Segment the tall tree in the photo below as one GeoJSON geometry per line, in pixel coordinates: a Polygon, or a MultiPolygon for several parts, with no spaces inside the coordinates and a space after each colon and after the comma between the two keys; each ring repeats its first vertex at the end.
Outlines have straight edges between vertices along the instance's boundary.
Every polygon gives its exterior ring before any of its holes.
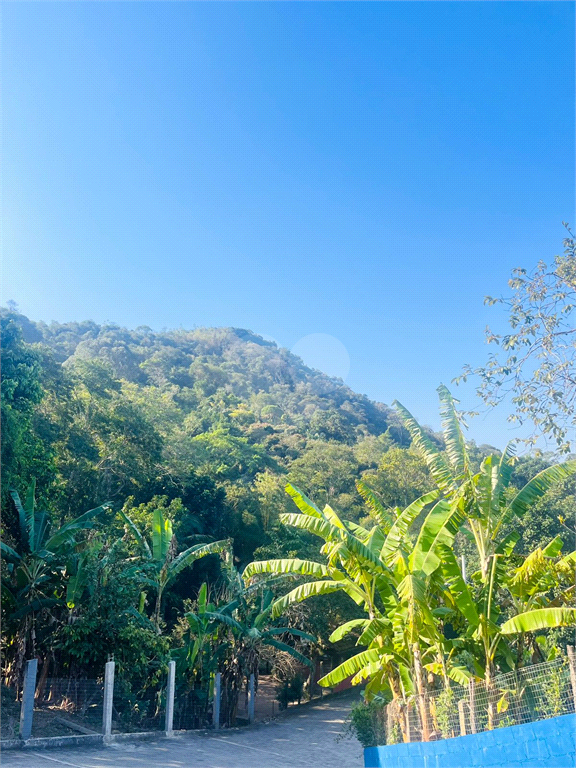
{"type": "Polygon", "coordinates": [[[34,410],[43,398],[44,393],[41,382],[41,354],[24,340],[16,312],[3,312],[0,317],[2,344],[1,417],[2,510],[4,514],[4,526],[12,520],[13,507],[10,502],[9,495],[10,488],[26,485],[31,481],[33,472],[38,474],[39,464],[46,461],[49,455],[49,450],[43,446],[32,428],[34,410]]]}
{"type": "Polygon", "coordinates": [[[522,268],[515,269],[509,283],[512,295],[499,297],[486,297],[485,302],[490,305],[498,304],[505,308],[510,328],[509,332],[497,333],[488,328],[485,335],[488,343],[500,348],[491,355],[485,365],[474,368],[465,365],[464,373],[455,381],[465,381],[469,376],[478,380],[477,393],[487,405],[492,407],[510,398],[515,410],[508,419],[519,423],[532,422],[534,429],[527,442],[533,445],[541,434],[556,442],[559,451],[566,453],[574,447],[576,420],[576,326],[574,321],[576,306],[576,240],[566,224],[569,236],[564,239],[564,253],[556,256],[551,264],[540,261],[533,271],[522,268]]]}
{"type": "Polygon", "coordinates": [[[176,577],[183,570],[202,558],[212,554],[219,554],[229,550],[231,542],[227,540],[195,545],[178,554],[177,549],[177,542],[173,532],[171,519],[165,517],[163,509],[159,508],[153,511],[152,520],[152,533],[150,542],[126,513],[121,509],[119,513],[126,524],[127,529],[136,539],[140,547],[144,560],[143,577],[143,583],[149,583],[154,589],[156,594],[155,605],[152,620],[157,631],[160,635],[162,627],[162,618],[161,611],[163,594],[166,588],[176,577]],[[149,578],[145,577],[146,571],[150,571],[149,578]]]}
{"type": "Polygon", "coordinates": [[[2,606],[4,615],[9,627],[9,657],[8,678],[15,681],[19,679],[26,658],[32,658],[36,655],[38,626],[48,624],[48,613],[54,606],[65,606],[64,567],[78,532],[94,527],[99,516],[109,509],[110,505],[106,503],[85,513],[56,530],[52,530],[50,513],[37,509],[35,495],[36,483],[32,480],[23,503],[17,491],[10,491],[17,513],[19,528],[17,541],[12,548],[2,540],[0,547],[5,566],[2,582],[2,606]]]}

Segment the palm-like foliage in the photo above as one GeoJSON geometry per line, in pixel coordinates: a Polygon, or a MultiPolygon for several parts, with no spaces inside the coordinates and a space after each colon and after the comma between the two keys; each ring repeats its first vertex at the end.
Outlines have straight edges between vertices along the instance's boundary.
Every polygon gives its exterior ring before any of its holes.
{"type": "Polygon", "coordinates": [[[501,455],[490,455],[485,458],[478,473],[472,471],[454,399],[446,387],[442,385],[438,388],[442,421],[445,450],[441,451],[430,439],[411,414],[396,400],[395,406],[402,422],[411,435],[415,447],[426,462],[439,489],[452,504],[461,506],[468,528],[474,539],[484,581],[488,578],[491,558],[496,554],[498,546],[503,542],[503,534],[509,524],[516,518],[521,518],[529,507],[542,497],[553,485],[569,477],[576,472],[576,462],[572,461],[549,467],[538,474],[511,498],[509,492],[515,456],[514,446],[510,443],[501,455]]]}
{"type": "Polygon", "coordinates": [[[85,513],[54,531],[49,512],[37,509],[35,497],[36,484],[33,480],[27,491],[24,503],[15,489],[10,492],[18,514],[18,540],[12,548],[4,542],[0,543],[2,557],[6,565],[5,574],[2,580],[2,600],[8,622],[17,622],[17,629],[14,638],[14,658],[9,677],[18,679],[25,659],[36,655],[36,624],[38,615],[64,603],[65,583],[64,577],[65,565],[78,532],[95,527],[97,517],[110,508],[110,504],[106,503],[85,513]]]}
{"type": "Polygon", "coordinates": [[[576,624],[576,609],[568,604],[574,602],[576,569],[576,551],[562,556],[563,541],[557,537],[545,547],[536,549],[525,558],[520,559],[519,564],[510,567],[506,575],[504,586],[513,602],[516,615],[511,618],[499,628],[503,635],[516,635],[517,649],[517,665],[523,664],[523,652],[525,645],[535,646],[535,631],[553,626],[572,626],[576,624]]]}
{"type": "MultiPolygon", "coordinates": [[[[443,551],[445,577],[453,584],[455,605],[466,608],[469,631],[480,641],[484,653],[483,666],[488,683],[492,677],[495,654],[499,649],[509,655],[509,650],[503,643],[502,634],[498,625],[499,611],[498,596],[505,587],[507,575],[503,560],[509,556],[520,536],[517,532],[508,530],[515,519],[522,517],[530,505],[537,501],[555,484],[569,477],[576,472],[576,462],[572,461],[550,467],[539,473],[520,490],[511,496],[510,489],[515,453],[512,445],[508,445],[502,455],[489,455],[483,460],[479,473],[472,472],[454,399],[443,384],[438,390],[440,399],[445,451],[441,452],[428,437],[408,411],[399,402],[395,404],[401,420],[410,433],[416,448],[424,458],[438,486],[452,507],[460,508],[463,521],[474,541],[481,570],[476,576],[477,590],[475,595],[456,576],[457,565],[449,559],[449,552],[443,551]],[[477,621],[473,620],[470,605],[474,601],[476,605],[477,621]]],[[[558,614],[548,613],[548,627],[558,626],[558,614]]],[[[540,622],[545,621],[544,616],[540,614],[540,622]]]]}
{"type": "Polygon", "coordinates": [[[188,626],[185,645],[173,652],[182,673],[189,672],[205,691],[216,671],[222,672],[225,722],[234,723],[239,692],[251,674],[258,675],[259,661],[263,648],[267,646],[290,655],[301,663],[313,667],[312,663],[301,651],[284,641],[291,637],[312,644],[316,639],[312,635],[295,628],[274,625],[271,615],[272,611],[273,593],[268,587],[278,578],[269,578],[251,586],[245,586],[236,569],[229,565],[227,572],[227,586],[221,600],[210,601],[208,584],[204,583],[200,589],[195,609],[186,613],[185,618],[188,626]]]}
{"type": "MultiPolygon", "coordinates": [[[[571,462],[544,470],[515,494],[510,487],[515,453],[510,445],[503,454],[486,457],[477,473],[472,469],[454,401],[447,388],[439,388],[445,450],[439,449],[403,406],[395,404],[404,423],[439,487],[402,510],[386,511],[366,484],[358,484],[374,524],[370,529],[340,518],[328,504],[322,511],[294,486],[286,487],[299,509],[299,514],[283,514],[280,521],[319,536],[324,542],[321,551],[327,562],[285,559],[254,562],[245,569],[244,578],[250,580],[261,574],[293,574],[307,579],[274,602],[271,615],[278,616],[292,604],[322,594],[341,590],[364,609],[368,618],[350,621],[332,633],[333,642],[356,630],[360,632],[357,644],[365,648],[324,677],[321,684],[332,685],[351,675],[353,684],[367,679],[366,695],[371,696],[387,687],[394,697],[426,692],[426,670],[440,677],[446,687],[451,679],[464,684],[472,673],[458,662],[459,647],[474,654],[476,674],[490,684],[497,652],[510,664],[514,664],[513,651],[507,636],[532,629],[564,625],[574,619],[574,611],[546,597],[546,586],[550,587],[550,563],[568,573],[573,565],[573,555],[558,560],[558,544],[551,543],[544,551],[529,556],[526,565],[511,569],[510,556],[520,535],[509,526],[555,483],[576,472],[576,463],[571,462]],[[480,567],[467,584],[452,548],[455,535],[465,527],[475,543],[480,567]],[[534,583],[525,577],[537,557],[549,564],[534,583]],[[444,621],[465,625],[460,637],[450,641],[444,634],[444,621]],[[415,541],[410,528],[425,509],[429,510],[415,541]],[[511,617],[503,624],[502,606],[509,607],[512,597],[511,617]]],[[[563,593],[564,603],[571,593],[569,589],[563,593]]]]}
{"type": "Polygon", "coordinates": [[[161,631],[161,606],[163,594],[166,588],[181,571],[203,557],[213,554],[220,554],[227,551],[230,547],[230,540],[224,540],[203,544],[195,545],[178,554],[176,538],[173,533],[171,519],[165,518],[162,509],[157,509],[153,512],[151,541],[149,542],[144,535],[124,511],[119,511],[128,529],[135,537],[140,547],[148,571],[152,577],[143,576],[142,581],[155,589],[156,598],[153,621],[157,631],[161,631]]]}
{"type": "Polygon", "coordinates": [[[433,662],[443,642],[429,605],[434,602],[432,576],[440,564],[436,551],[441,543],[450,544],[458,528],[461,513],[444,501],[437,502],[438,491],[426,494],[403,510],[386,513],[368,492],[370,515],[379,522],[370,529],[342,519],[328,506],[321,510],[296,488],[289,485],[287,489],[302,513],[281,515],[282,522],[312,532],[324,540],[321,552],[327,559],[327,564],[297,559],[259,561],[248,565],[243,574],[244,580],[251,580],[262,574],[289,574],[315,578],[299,585],[272,604],[272,616],[278,616],[292,604],[320,594],[341,590],[365,610],[368,618],[353,620],[335,630],[330,639],[335,642],[354,630],[361,630],[357,645],[368,647],[342,664],[319,681],[326,686],[333,685],[352,675],[354,684],[369,678],[368,695],[387,686],[396,697],[411,691],[417,678],[423,681],[421,664],[433,662]],[[427,515],[416,542],[410,536],[410,526],[429,505],[434,505],[427,515]]]}

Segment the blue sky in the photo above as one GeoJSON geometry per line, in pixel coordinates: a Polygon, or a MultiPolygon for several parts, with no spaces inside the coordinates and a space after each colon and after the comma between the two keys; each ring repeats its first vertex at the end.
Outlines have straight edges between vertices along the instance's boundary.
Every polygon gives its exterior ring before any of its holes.
{"type": "MultiPolygon", "coordinates": [[[[2,300],[12,299],[33,319],[61,321],[87,319],[154,328],[205,325],[246,327],[304,353],[307,362],[349,371],[346,381],[354,389],[388,403],[397,397],[425,422],[437,427],[436,386],[457,376],[463,364],[484,361],[483,327],[501,321],[497,310],[483,307],[483,296],[504,292],[511,268],[550,258],[561,250],[562,220],[574,221],[574,3],[560,2],[356,2],[346,3],[18,2],[3,4],[4,231],[2,300]],[[327,335],[335,338],[332,364],[323,346],[327,335]]],[[[473,422],[471,436],[500,446],[508,437],[503,410],[473,422]]],[[[469,405],[472,398],[461,387],[455,392],[469,405]]]]}

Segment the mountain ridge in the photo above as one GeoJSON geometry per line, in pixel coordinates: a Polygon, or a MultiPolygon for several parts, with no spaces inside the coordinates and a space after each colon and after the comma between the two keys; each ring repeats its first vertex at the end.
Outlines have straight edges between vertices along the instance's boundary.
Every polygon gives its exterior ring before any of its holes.
{"type": "MultiPolygon", "coordinates": [[[[20,328],[22,340],[6,333],[14,358],[34,360],[30,372],[42,390],[40,398],[28,404],[29,426],[23,430],[13,421],[14,434],[29,446],[19,451],[26,461],[6,465],[8,482],[24,488],[33,476],[45,491],[45,502],[65,518],[110,499],[116,505],[146,505],[159,496],[182,504],[181,519],[191,514],[183,528],[186,538],[198,532],[232,538],[243,559],[278,536],[278,514],[293,508],[283,489],[288,481],[298,485],[320,504],[329,503],[358,520],[364,512],[355,484],[363,475],[376,472],[386,452],[395,447],[408,448],[409,439],[391,408],[355,392],[341,381],[306,366],[296,355],[248,329],[224,327],[154,331],[144,325],[133,329],[90,321],[45,324],[11,311],[3,314],[3,325],[20,328]]],[[[398,493],[392,489],[391,501],[411,498],[417,487],[398,493]]]]}

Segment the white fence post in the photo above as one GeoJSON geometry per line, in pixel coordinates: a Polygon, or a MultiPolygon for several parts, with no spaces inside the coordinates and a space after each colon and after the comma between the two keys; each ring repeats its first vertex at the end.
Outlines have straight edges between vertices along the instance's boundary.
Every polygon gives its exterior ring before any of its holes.
{"type": "Polygon", "coordinates": [[[221,690],[221,673],[219,672],[215,674],[214,687],[213,710],[213,723],[214,729],[218,730],[220,726],[220,712],[221,690]]]}
{"type": "Polygon", "coordinates": [[[575,650],[573,646],[567,646],[567,651],[569,664],[569,668],[570,678],[574,702],[575,708],[576,710],[576,661],[575,650]]]}
{"type": "Polygon", "coordinates": [[[459,727],[460,725],[460,736],[465,736],[467,732],[466,729],[465,701],[462,699],[458,701],[459,727]]]}
{"type": "Polygon", "coordinates": [[[103,734],[105,742],[110,740],[112,729],[113,696],[114,688],[114,683],[115,661],[108,661],[105,666],[104,694],[103,709],[103,734]]]}
{"type": "Polygon", "coordinates": [[[166,737],[172,737],[174,733],[173,728],[174,711],[175,689],[175,673],[176,661],[170,661],[168,665],[168,675],[166,695],[165,728],[166,737]]]}
{"type": "Polygon", "coordinates": [[[475,686],[475,682],[472,677],[469,682],[469,710],[470,726],[470,730],[472,734],[477,734],[476,719],[476,707],[475,686]]]}
{"type": "Polygon", "coordinates": [[[408,699],[405,706],[406,728],[406,739],[407,743],[411,743],[411,737],[412,733],[410,711],[411,701],[408,699]]]}
{"type": "Polygon", "coordinates": [[[33,717],[35,692],[38,660],[35,658],[26,662],[20,717],[20,723],[19,736],[21,740],[26,741],[31,737],[33,717]]]}
{"type": "Polygon", "coordinates": [[[248,711],[248,717],[249,723],[253,723],[255,714],[255,684],[254,673],[250,673],[249,688],[248,711]]]}

